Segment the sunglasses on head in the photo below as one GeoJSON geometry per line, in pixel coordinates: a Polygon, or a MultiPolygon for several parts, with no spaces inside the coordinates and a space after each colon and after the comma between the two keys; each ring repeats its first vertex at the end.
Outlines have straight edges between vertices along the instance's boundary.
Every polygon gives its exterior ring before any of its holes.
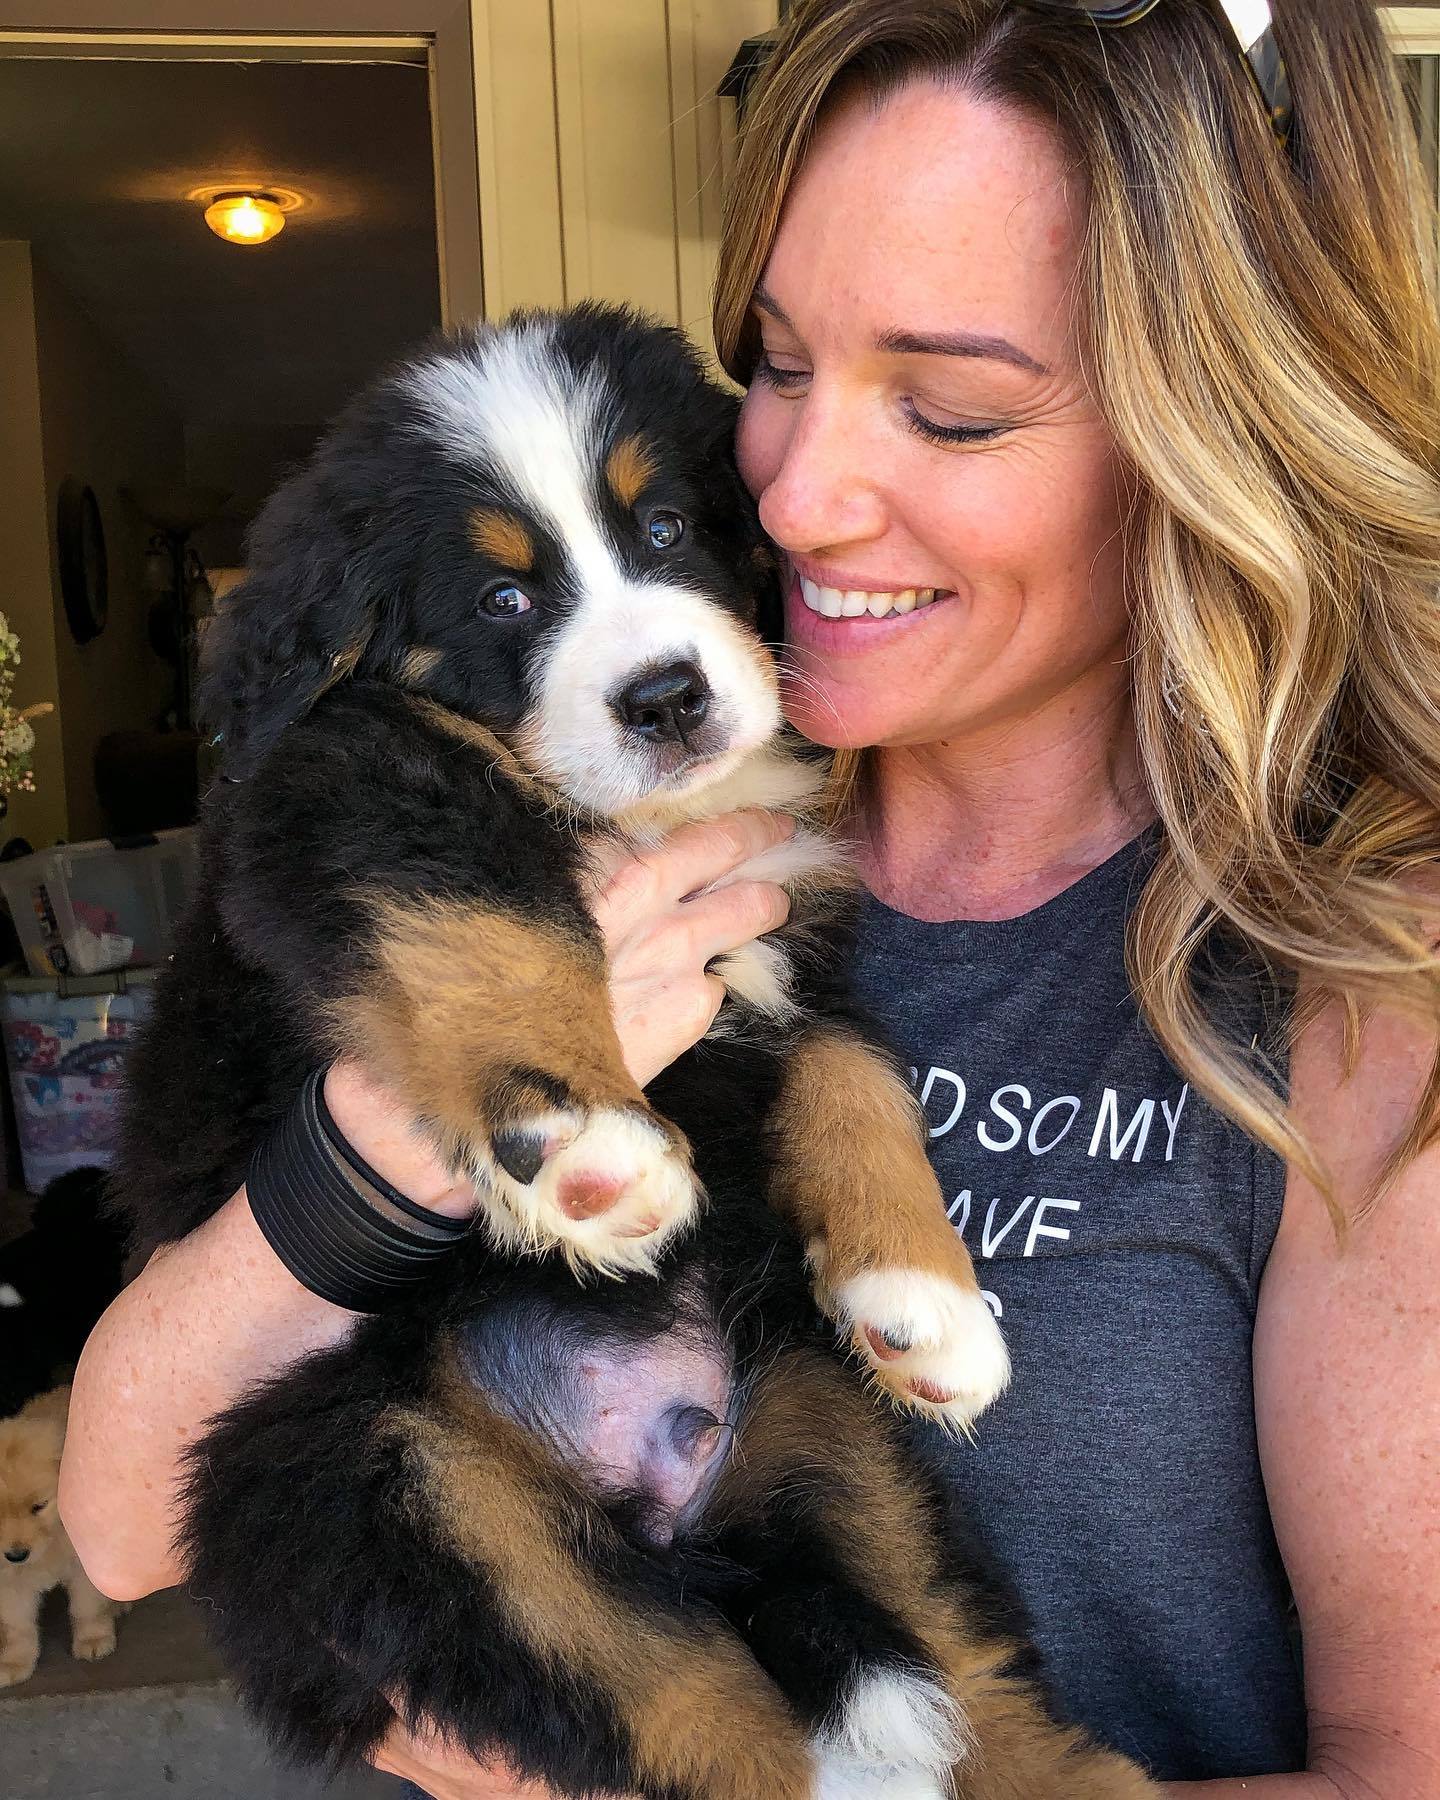
{"type": "MultiPolygon", "coordinates": [[[[1288,73],[1277,44],[1268,0],[1212,0],[1217,10],[1223,15],[1260,94],[1278,142],[1288,146],[1293,110],[1288,73]]],[[[1116,29],[1133,24],[1152,12],[1162,0],[1026,0],[1040,10],[1083,14],[1101,28],[1116,29]]]]}

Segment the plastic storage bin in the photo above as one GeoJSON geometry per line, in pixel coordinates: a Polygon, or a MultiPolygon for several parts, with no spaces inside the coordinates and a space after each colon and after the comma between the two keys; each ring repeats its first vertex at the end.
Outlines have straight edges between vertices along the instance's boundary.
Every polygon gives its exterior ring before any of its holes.
{"type": "Polygon", "coordinates": [[[112,1158],[127,1044],[150,1008],[155,972],[56,981],[22,977],[0,981],[0,1020],[13,1096],[25,1188],[36,1195],[57,1176],[83,1166],[107,1166],[112,1158]]]}
{"type": "Polygon", "coordinates": [[[196,849],[194,829],[186,828],[135,838],[63,845],[0,865],[0,887],[13,918],[30,971],[34,976],[84,975],[163,962],[170,952],[174,922],[194,886],[196,849]]]}

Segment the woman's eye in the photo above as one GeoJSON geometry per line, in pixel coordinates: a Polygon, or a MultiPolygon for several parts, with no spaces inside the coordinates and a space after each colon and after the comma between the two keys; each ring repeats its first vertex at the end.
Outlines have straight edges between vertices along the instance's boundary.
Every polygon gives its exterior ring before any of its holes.
{"type": "Polygon", "coordinates": [[[485,615],[497,618],[514,618],[528,612],[532,605],[530,598],[514,584],[504,583],[490,588],[480,597],[479,608],[485,615]]]}
{"type": "Polygon", "coordinates": [[[912,428],[922,437],[939,444],[977,444],[990,441],[1004,434],[1008,427],[1003,425],[943,425],[921,413],[911,400],[904,403],[904,410],[912,428]]]}
{"type": "Polygon", "coordinates": [[[676,513],[660,512],[651,516],[647,524],[647,534],[650,545],[657,550],[666,550],[675,546],[684,535],[685,521],[676,513]]]}
{"type": "Polygon", "coordinates": [[[809,378],[809,371],[804,369],[786,368],[775,363],[768,352],[762,352],[753,372],[753,378],[767,385],[782,390],[796,386],[809,378]]]}

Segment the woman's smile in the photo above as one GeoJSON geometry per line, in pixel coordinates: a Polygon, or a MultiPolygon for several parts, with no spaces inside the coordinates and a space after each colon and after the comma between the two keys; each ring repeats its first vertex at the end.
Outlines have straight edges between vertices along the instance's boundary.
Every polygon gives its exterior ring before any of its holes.
{"type": "Polygon", "coordinates": [[[824,576],[802,571],[791,565],[786,589],[786,639],[793,646],[810,646],[830,652],[862,651],[880,640],[923,628],[930,613],[956,597],[954,590],[922,586],[881,586],[876,577],[866,582],[833,573],[824,576]]]}

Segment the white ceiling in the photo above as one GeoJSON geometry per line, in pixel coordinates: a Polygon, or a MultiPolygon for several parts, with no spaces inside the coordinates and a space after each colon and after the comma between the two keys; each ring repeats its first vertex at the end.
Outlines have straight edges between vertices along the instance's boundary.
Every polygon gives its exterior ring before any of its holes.
{"type": "Polygon", "coordinates": [[[170,396],[189,429],[212,433],[234,424],[250,437],[273,426],[291,446],[299,428],[314,429],[379,366],[420,338],[440,319],[426,69],[411,65],[0,59],[0,237],[23,238],[111,339],[170,396]],[[263,248],[235,248],[214,237],[186,193],[202,184],[268,182],[299,190],[310,202],[263,248]]]}

